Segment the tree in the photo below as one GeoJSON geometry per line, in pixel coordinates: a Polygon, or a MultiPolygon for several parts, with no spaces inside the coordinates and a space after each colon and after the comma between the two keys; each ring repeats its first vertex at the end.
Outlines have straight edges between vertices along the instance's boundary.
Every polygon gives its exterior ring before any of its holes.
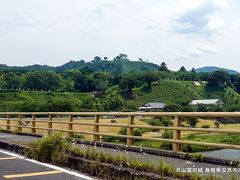
{"type": "Polygon", "coordinates": [[[224,71],[216,71],[214,72],[208,76],[208,79],[207,77],[208,82],[207,86],[210,87],[218,87],[222,88],[226,86],[226,84],[230,84],[230,77],[228,73],[224,71]]]}
{"type": "Polygon", "coordinates": [[[80,73],[78,74],[74,77],[74,89],[81,92],[89,92],[94,90],[95,88],[94,84],[94,80],[86,75],[83,75],[80,73]]]}
{"type": "Polygon", "coordinates": [[[123,54],[119,54],[119,59],[125,59],[126,60],[128,56],[129,55],[123,54]]]}
{"type": "Polygon", "coordinates": [[[100,80],[102,79],[97,79],[95,82],[95,89],[100,92],[102,92],[106,91],[109,87],[109,85],[108,81],[100,80]]]}
{"type": "Polygon", "coordinates": [[[1,74],[0,77],[0,88],[6,87],[5,86],[6,84],[4,83],[6,83],[3,76],[1,74]]]}
{"type": "Polygon", "coordinates": [[[181,111],[181,107],[182,108],[180,105],[176,104],[169,104],[171,105],[166,105],[163,109],[163,111],[168,112],[177,112],[181,111]]]}
{"type": "Polygon", "coordinates": [[[180,72],[187,72],[186,68],[183,66],[182,66],[179,71],[180,72]]]}
{"type": "Polygon", "coordinates": [[[185,117],[185,120],[189,126],[193,128],[196,127],[196,126],[199,121],[196,117],[185,117]]]}
{"type": "Polygon", "coordinates": [[[137,81],[136,78],[135,78],[131,76],[127,76],[123,78],[122,79],[120,82],[119,86],[120,88],[123,92],[132,93],[132,88],[135,87],[136,83],[137,85],[137,81]]]}
{"type": "Polygon", "coordinates": [[[16,89],[17,88],[21,88],[24,80],[22,76],[19,74],[12,72],[8,72],[10,73],[6,73],[4,76],[4,79],[6,88],[10,89],[12,88],[16,89]]]}
{"type": "Polygon", "coordinates": [[[169,71],[167,67],[165,62],[162,62],[160,66],[159,71],[169,71]]]}
{"type": "Polygon", "coordinates": [[[61,76],[55,72],[35,71],[37,72],[31,72],[27,74],[26,81],[24,85],[25,88],[41,90],[58,90],[62,88],[63,87],[62,84],[63,80],[61,76]]]}
{"type": "Polygon", "coordinates": [[[105,101],[106,105],[105,104],[106,109],[104,110],[111,111],[121,110],[121,107],[122,109],[124,103],[123,102],[123,98],[119,95],[115,94],[111,94],[107,96],[105,101]]]}
{"type": "Polygon", "coordinates": [[[95,56],[93,61],[95,62],[103,60],[100,58],[102,57],[97,56],[95,56]]]}
{"type": "Polygon", "coordinates": [[[149,87],[151,87],[151,83],[157,80],[157,78],[155,74],[153,73],[149,73],[151,72],[147,73],[146,73],[144,78],[147,83],[149,87]]]}
{"type": "Polygon", "coordinates": [[[192,74],[193,73],[196,73],[196,71],[194,67],[191,69],[192,74]]]}

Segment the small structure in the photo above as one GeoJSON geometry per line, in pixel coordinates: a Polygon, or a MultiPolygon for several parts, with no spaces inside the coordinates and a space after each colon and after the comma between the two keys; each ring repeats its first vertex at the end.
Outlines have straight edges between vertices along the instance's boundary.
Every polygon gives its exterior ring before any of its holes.
{"type": "Polygon", "coordinates": [[[188,104],[192,106],[205,105],[211,105],[220,106],[224,104],[220,99],[205,99],[203,100],[194,100],[190,103],[188,104]]]}
{"type": "Polygon", "coordinates": [[[139,107],[139,110],[146,111],[155,111],[163,109],[165,106],[165,104],[160,102],[154,102],[152,103],[148,103],[141,107],[139,107]]]}

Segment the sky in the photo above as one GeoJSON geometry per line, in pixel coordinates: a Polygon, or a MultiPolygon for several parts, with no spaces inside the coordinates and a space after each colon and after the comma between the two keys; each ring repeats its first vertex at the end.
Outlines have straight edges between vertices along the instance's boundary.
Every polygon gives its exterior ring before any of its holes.
{"type": "Polygon", "coordinates": [[[111,59],[121,53],[127,54],[131,60],[137,60],[140,58],[158,64],[164,61],[170,69],[177,70],[183,65],[188,69],[206,66],[219,66],[240,71],[240,49],[240,0],[0,0],[0,64],[15,65],[45,64],[55,66],[61,65],[71,60],[80,60],[91,61],[95,56],[106,57],[111,59]]]}

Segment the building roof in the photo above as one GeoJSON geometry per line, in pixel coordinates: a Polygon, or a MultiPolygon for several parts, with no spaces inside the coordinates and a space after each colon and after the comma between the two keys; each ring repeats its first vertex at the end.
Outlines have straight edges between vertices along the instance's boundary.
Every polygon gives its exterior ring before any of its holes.
{"type": "Polygon", "coordinates": [[[148,103],[143,106],[146,107],[150,107],[152,109],[160,109],[164,108],[165,104],[160,102],[155,102],[151,103],[148,103]]]}
{"type": "Polygon", "coordinates": [[[220,99],[205,99],[203,100],[194,100],[190,103],[188,104],[191,105],[196,105],[200,104],[207,105],[211,105],[224,104],[220,99]]]}

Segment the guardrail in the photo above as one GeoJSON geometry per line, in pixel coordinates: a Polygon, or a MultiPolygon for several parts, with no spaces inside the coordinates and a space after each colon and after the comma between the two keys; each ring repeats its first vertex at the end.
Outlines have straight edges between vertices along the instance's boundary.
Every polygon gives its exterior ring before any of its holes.
{"type": "Polygon", "coordinates": [[[182,112],[0,112],[1,121],[5,119],[6,123],[0,123],[0,126],[6,127],[6,131],[10,131],[12,126],[16,128],[18,132],[22,132],[23,128],[27,128],[31,129],[31,134],[36,134],[36,130],[59,131],[68,133],[69,137],[73,137],[73,133],[79,133],[84,134],[93,135],[92,141],[96,142],[101,140],[101,136],[110,136],[123,138],[127,138],[127,145],[130,146],[134,145],[134,139],[140,140],[144,140],[164,142],[173,143],[173,152],[181,151],[181,145],[184,144],[205,146],[212,147],[223,148],[236,149],[240,149],[240,145],[223,144],[202,142],[191,141],[181,140],[181,132],[184,131],[200,132],[211,133],[223,133],[240,134],[240,130],[232,130],[207,128],[195,128],[181,127],[181,117],[212,117],[210,118],[219,117],[240,117],[240,113],[238,112],[182,112]],[[174,123],[173,127],[155,126],[135,125],[134,120],[136,116],[157,117],[174,117],[174,123]],[[142,128],[164,130],[173,130],[173,139],[153,138],[149,138],[138,136],[134,136],[134,128],[142,128]],[[101,116],[111,116],[128,117],[129,119],[128,124],[101,123],[101,116]],[[123,127],[127,128],[127,135],[114,134],[108,133],[103,133],[99,131],[99,126],[114,127],[123,127]],[[74,118],[83,116],[95,117],[94,123],[78,122],[74,122],[74,118]],[[74,130],[74,125],[87,125],[93,127],[93,131],[82,131],[74,130]],[[53,128],[53,123],[64,124],[69,126],[65,129],[53,128]],[[66,121],[58,121],[52,119],[57,118],[61,116],[69,119],[66,121]],[[36,122],[46,123],[48,127],[37,127],[36,122]],[[30,123],[30,126],[23,126],[24,119],[28,118],[26,122],[30,123]],[[12,125],[12,121],[18,122],[17,125],[12,125]],[[48,118],[45,120],[39,120],[46,116],[48,118]]]}

